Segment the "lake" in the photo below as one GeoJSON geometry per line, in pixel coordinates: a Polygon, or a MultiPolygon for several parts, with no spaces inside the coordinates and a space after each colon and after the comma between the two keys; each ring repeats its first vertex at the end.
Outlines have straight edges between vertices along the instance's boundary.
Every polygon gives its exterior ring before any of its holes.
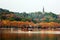
{"type": "Polygon", "coordinates": [[[36,33],[38,34],[30,33],[18,33],[20,34],[16,33],[0,33],[0,40],[60,40],[60,34],[40,34],[36,33]]]}

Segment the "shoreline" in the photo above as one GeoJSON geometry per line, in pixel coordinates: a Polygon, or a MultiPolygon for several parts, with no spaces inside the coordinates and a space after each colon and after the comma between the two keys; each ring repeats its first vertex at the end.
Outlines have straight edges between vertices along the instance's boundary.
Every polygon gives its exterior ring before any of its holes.
{"type": "Polygon", "coordinates": [[[25,34],[29,33],[28,34],[32,33],[33,34],[60,34],[60,31],[13,31],[11,32],[2,32],[5,33],[16,33],[21,34],[21,33],[25,34]]]}

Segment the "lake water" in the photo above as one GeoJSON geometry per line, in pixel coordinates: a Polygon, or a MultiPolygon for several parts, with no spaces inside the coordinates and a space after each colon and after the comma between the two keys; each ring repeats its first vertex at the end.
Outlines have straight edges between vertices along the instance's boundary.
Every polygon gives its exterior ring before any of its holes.
{"type": "Polygon", "coordinates": [[[21,34],[15,33],[0,33],[0,40],[60,40],[60,34],[39,34],[37,33],[38,34],[26,33],[22,33],[24,34],[20,33],[21,34]]]}

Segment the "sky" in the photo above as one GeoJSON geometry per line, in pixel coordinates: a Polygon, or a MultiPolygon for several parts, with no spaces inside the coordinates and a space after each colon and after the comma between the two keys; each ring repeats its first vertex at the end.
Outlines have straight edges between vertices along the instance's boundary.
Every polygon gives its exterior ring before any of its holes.
{"type": "Polygon", "coordinates": [[[44,5],[45,12],[52,12],[58,14],[60,13],[60,0],[0,0],[0,8],[7,9],[14,12],[34,12],[41,11],[41,13],[44,5]]]}

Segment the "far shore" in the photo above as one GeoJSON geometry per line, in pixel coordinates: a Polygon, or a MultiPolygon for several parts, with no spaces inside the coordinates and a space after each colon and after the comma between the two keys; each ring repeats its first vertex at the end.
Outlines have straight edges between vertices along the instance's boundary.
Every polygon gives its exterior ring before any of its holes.
{"type": "Polygon", "coordinates": [[[15,33],[16,35],[16,33],[20,34],[23,33],[23,34],[27,33],[31,34],[29,33],[36,34],[60,34],[60,31],[53,31],[49,30],[51,31],[47,30],[49,31],[16,31],[6,32],[8,31],[2,33],[15,33]]]}

